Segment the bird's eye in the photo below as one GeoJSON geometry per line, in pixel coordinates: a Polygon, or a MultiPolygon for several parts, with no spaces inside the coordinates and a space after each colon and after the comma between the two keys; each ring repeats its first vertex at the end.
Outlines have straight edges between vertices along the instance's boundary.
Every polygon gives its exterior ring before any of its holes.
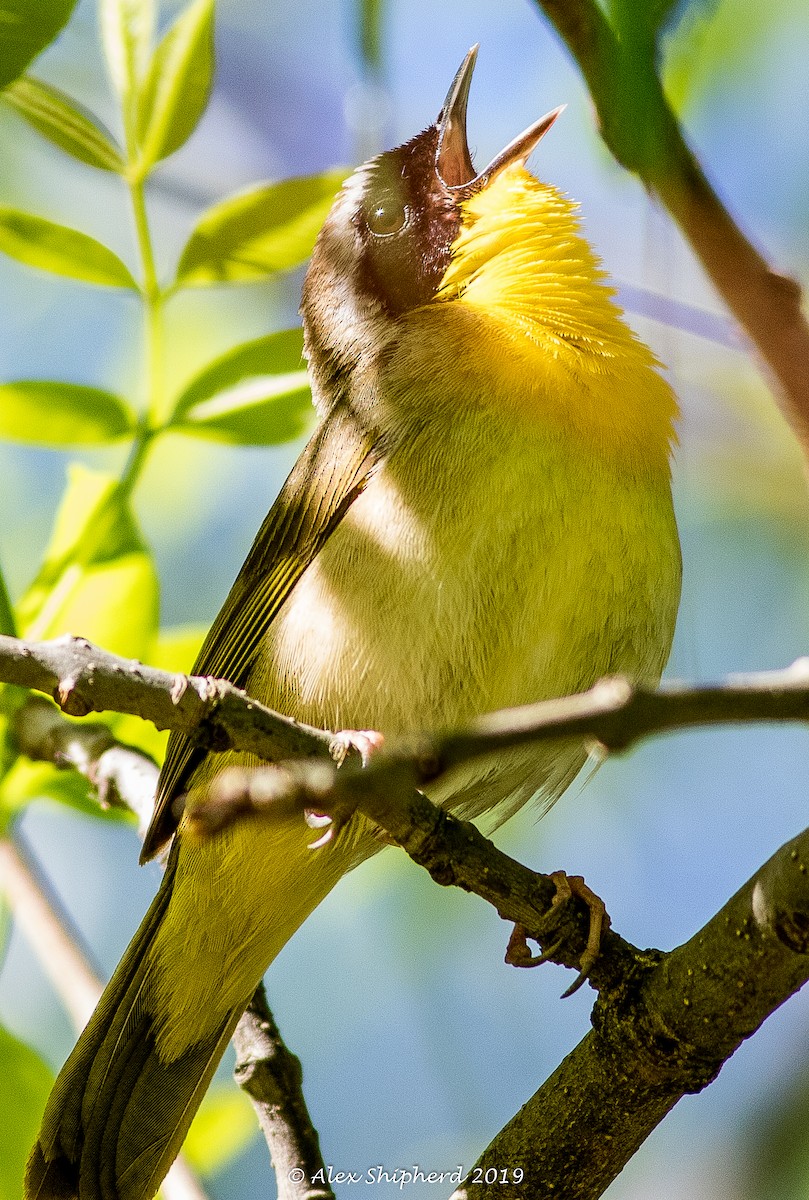
{"type": "Polygon", "coordinates": [[[408,210],[398,197],[390,195],[372,203],[366,211],[366,223],[370,232],[378,237],[390,236],[401,231],[407,222],[408,216],[408,210]]]}

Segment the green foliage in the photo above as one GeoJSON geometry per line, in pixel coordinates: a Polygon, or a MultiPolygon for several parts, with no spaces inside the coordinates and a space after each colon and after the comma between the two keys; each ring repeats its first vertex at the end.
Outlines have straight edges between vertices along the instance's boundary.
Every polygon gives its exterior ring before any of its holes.
{"type": "Polygon", "coordinates": [[[293,439],[301,435],[311,423],[313,413],[307,374],[303,365],[302,331],[288,330],[263,337],[236,347],[210,365],[191,382],[177,400],[171,426],[196,434],[236,443],[262,445],[293,439]]]}
{"type": "Polygon", "coordinates": [[[34,58],[55,38],[66,23],[75,5],[77,0],[0,0],[0,89],[20,75],[34,58]]]}
{"type": "Polygon", "coordinates": [[[724,91],[735,86],[738,80],[757,68],[764,52],[777,53],[779,30],[791,26],[795,40],[803,44],[809,31],[809,9],[793,0],[774,0],[766,5],[755,4],[750,0],[692,0],[678,11],[679,21],[668,29],[663,44],[663,70],[667,96],[678,111],[699,102],[710,91],[724,91]]]}
{"type": "MultiPolygon", "coordinates": [[[[311,178],[259,184],[245,194],[225,198],[204,214],[190,234],[171,282],[163,284],[154,256],[148,204],[149,177],[190,138],[205,112],[214,78],[214,0],[190,0],[156,45],[157,12],[154,0],[99,0],[101,39],[109,78],[119,106],[123,138],[119,142],[94,113],[63,91],[20,72],[65,21],[74,3],[0,3],[0,81],[4,103],[52,145],[78,163],[115,177],[134,218],[139,264],[133,271],[107,246],[85,232],[16,208],[0,207],[0,250],[23,265],[109,289],[109,304],[136,299],[144,314],[143,369],[135,393],[98,388],[89,380],[31,379],[0,381],[0,437],[56,449],[105,447],[123,441],[127,454],[119,475],[71,465],[45,553],[29,584],[13,605],[0,574],[0,632],[39,639],[79,633],[113,652],[177,671],[190,670],[204,634],[200,629],[159,630],[159,585],[155,562],[134,515],[132,501],[152,449],[168,433],[265,446],[301,436],[313,417],[300,329],[278,331],[234,347],[214,358],[201,338],[190,381],[174,396],[164,376],[162,347],[167,339],[172,300],[184,289],[265,280],[304,262],[345,172],[337,169],[311,178]],[[12,17],[21,33],[17,43],[4,34],[12,17]]],[[[121,819],[120,811],[103,814],[87,780],[72,771],[22,758],[6,732],[26,693],[6,687],[0,697],[0,828],[6,829],[33,800],[43,797],[106,818],[121,819]]],[[[0,1198],[19,1195],[22,1165],[52,1080],[30,1050],[0,1031],[2,1107],[6,1115],[0,1140],[0,1198]]],[[[229,1088],[209,1096],[189,1137],[189,1152],[198,1170],[214,1171],[242,1148],[255,1129],[252,1111],[242,1095],[229,1088]]],[[[139,718],[110,714],[104,718],[119,739],[160,759],[167,737],[139,718]]],[[[58,185],[48,191],[49,204],[58,203],[58,185]]]]}
{"type": "Polygon", "coordinates": [[[0,1060],[4,1064],[0,1076],[0,1110],[4,1114],[0,1125],[0,1200],[19,1200],[28,1149],[35,1137],[46,1099],[54,1080],[53,1073],[31,1048],[0,1025],[0,1060]]]}
{"type": "MultiPolygon", "coordinates": [[[[191,0],[155,47],[156,7],[152,0],[99,0],[99,20],[108,74],[120,105],[126,145],[123,150],[97,116],[60,90],[31,77],[16,78],[33,55],[51,40],[68,16],[73,3],[0,5],[0,20],[15,24],[20,37],[2,41],[0,67],[4,102],[54,146],[85,165],[121,176],[130,193],[138,233],[144,288],[113,250],[84,232],[8,206],[0,209],[0,250],[25,265],[90,284],[140,292],[147,316],[143,414],[124,396],[82,382],[32,379],[0,382],[0,437],[57,448],[101,446],[127,438],[133,445],[121,479],[72,467],[44,560],[14,610],[0,577],[0,631],[40,638],[76,631],[121,654],[146,658],[166,650],[157,630],[158,583],[154,563],[133,517],[129,499],[153,445],[166,430],[245,445],[267,445],[301,436],[313,419],[300,330],[281,331],[235,347],[212,362],[201,359],[194,379],[167,405],[156,349],[163,337],[166,306],[182,288],[260,280],[300,265],[307,257],[345,171],[337,170],[313,177],[261,185],[220,202],[201,218],[183,250],[173,286],[160,288],[142,186],[154,169],[187,141],[205,112],[214,73],[214,0],[191,0]]],[[[48,765],[20,761],[6,751],[0,766],[0,795],[7,815],[42,794],[87,811],[91,806],[86,781],[48,765]]],[[[111,718],[121,736],[159,755],[166,738],[134,718],[111,718]]],[[[379,7],[369,5],[364,26],[372,46],[379,7]]]]}
{"type": "Polygon", "coordinates": [[[0,210],[0,250],[26,264],[46,271],[103,286],[137,288],[137,284],[125,265],[114,252],[93,238],[81,232],[36,216],[3,206],[0,210]]]}
{"type": "Polygon", "coordinates": [[[16,622],[15,622],[8,590],[2,570],[0,568],[0,634],[14,636],[16,633],[16,622]]]}
{"type": "Polygon", "coordinates": [[[121,808],[102,809],[90,783],[81,775],[69,769],[61,769],[49,763],[33,762],[19,756],[0,782],[0,829],[6,829],[31,802],[45,799],[64,805],[84,815],[97,819],[129,821],[133,819],[121,808]]]}
{"type": "Polygon", "coordinates": [[[40,638],[78,632],[115,653],[130,657],[144,657],[150,652],[157,627],[158,585],[154,562],[138,528],[125,493],[114,477],[76,465],[69,470],[68,484],[41,568],[18,605],[18,617],[23,636],[40,638]]]}
{"type": "Polygon", "coordinates": [[[382,32],[383,0],[360,0],[357,5],[358,33],[358,39],[360,54],[366,65],[372,73],[378,73],[382,66],[382,32]]]}
{"type": "Polygon", "coordinates": [[[87,386],[55,381],[24,380],[0,384],[0,437],[35,444],[55,446],[71,446],[101,444],[132,435],[138,422],[136,416],[122,399],[107,391],[87,386]]]}
{"type": "MultiPolygon", "coordinates": [[[[188,139],[204,112],[213,80],[213,0],[192,0],[154,50],[155,5],[141,0],[100,0],[100,21],[109,75],[120,100],[127,147],[124,153],[97,117],[62,92],[29,77],[17,81],[5,94],[6,101],[50,142],[83,163],[124,176],[130,191],[139,238],[150,339],[146,358],[156,360],[166,305],[182,288],[260,280],[300,265],[309,255],[317,232],[346,172],[336,170],[309,178],[262,185],[219,203],[201,218],[182,253],[174,285],[163,290],[158,283],[142,186],[151,171],[188,139]]],[[[140,419],[125,398],[83,384],[28,380],[0,385],[0,436],[52,446],[101,444],[125,437],[135,438],[125,487],[133,487],[151,446],[165,429],[246,445],[269,444],[299,437],[311,421],[308,386],[301,359],[299,331],[287,331],[235,349],[214,363],[201,363],[197,378],[169,407],[169,420],[162,418],[163,379],[146,378],[147,412],[140,419]]],[[[0,208],[0,249],[24,264],[93,284],[135,290],[139,287],[126,264],[110,249],[87,234],[25,212],[0,208]]]]}
{"type": "Polygon", "coordinates": [[[58,147],[80,161],[103,170],[122,173],[125,166],[120,150],[113,137],[98,120],[59,90],[29,76],[13,82],[3,94],[4,100],[40,133],[58,147]]]}
{"type": "Polygon", "coordinates": [[[130,131],[136,118],[139,90],[149,64],[156,17],[154,0],[99,0],[99,9],[102,41],[109,77],[120,100],[125,127],[130,131]]]}
{"type": "Polygon", "coordinates": [[[156,163],[179,149],[193,132],[205,110],[211,90],[214,69],[213,0],[195,0],[166,34],[154,54],[140,100],[138,116],[138,137],[140,145],[140,168],[147,171],[156,163]]]}
{"type": "Polygon", "coordinates": [[[346,172],[336,170],[312,177],[288,180],[272,185],[263,185],[228,199],[209,210],[197,224],[181,256],[177,274],[178,285],[201,286],[263,279],[270,273],[289,270],[300,265],[310,254],[316,237],[346,172]]]}

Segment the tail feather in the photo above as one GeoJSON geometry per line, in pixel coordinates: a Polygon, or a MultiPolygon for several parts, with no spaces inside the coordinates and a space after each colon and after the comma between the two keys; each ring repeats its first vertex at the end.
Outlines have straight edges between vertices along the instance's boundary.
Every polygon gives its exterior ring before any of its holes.
{"type": "Polygon", "coordinates": [[[154,1195],[179,1149],[244,1006],[231,1009],[215,1029],[172,1061],[162,1061],[156,1051],[153,1019],[148,1009],[148,980],[143,966],[168,905],[176,862],[172,855],[161,887],[96,1010],[60,1074],[46,1108],[39,1137],[28,1161],[25,1200],[147,1200],[154,1195]]]}

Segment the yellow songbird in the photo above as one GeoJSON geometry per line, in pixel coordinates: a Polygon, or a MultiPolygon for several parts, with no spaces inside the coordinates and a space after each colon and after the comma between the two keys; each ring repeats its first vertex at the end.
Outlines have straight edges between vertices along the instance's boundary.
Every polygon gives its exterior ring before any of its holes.
{"type": "MultiPolygon", "coordinates": [[[[580,233],[574,203],[527,172],[525,162],[560,110],[541,118],[476,175],[466,140],[466,108],[475,50],[463,62],[435,125],[358,169],[341,190],[317,241],[302,294],[306,354],[320,424],[280,492],[201,651],[194,671],[230,679],[267,704],[317,726],[398,733],[456,725],[484,711],[577,692],[610,672],[657,681],[669,654],[680,590],[680,552],[670,493],[670,456],[677,406],[652,354],[625,324],[596,257],[580,233]]],[[[204,753],[174,734],[163,768],[155,817],[143,851],[147,858],[174,836],[163,884],[53,1090],[27,1173],[28,1199],[149,1200],[173,1160],[240,1014],[272,959],[343,873],[380,846],[367,825],[355,818],[332,845],[314,851],[304,817],[242,822],[206,842],[187,836],[176,799],[248,755],[204,753]]],[[[583,743],[568,740],[509,752],[442,777],[428,793],[455,813],[496,825],[534,796],[549,806],[587,760],[583,743]]]]}

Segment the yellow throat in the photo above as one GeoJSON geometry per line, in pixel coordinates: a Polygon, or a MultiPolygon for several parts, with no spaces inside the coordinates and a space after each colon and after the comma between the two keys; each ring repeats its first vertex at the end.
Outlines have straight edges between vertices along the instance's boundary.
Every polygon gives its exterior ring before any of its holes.
{"type": "Polygon", "coordinates": [[[526,389],[526,377],[541,388],[542,406],[536,417],[559,426],[560,434],[587,436],[594,454],[619,452],[668,471],[670,448],[676,441],[677,402],[671,389],[658,373],[659,363],[651,351],[626,324],[597,256],[581,234],[576,204],[550,185],[540,182],[522,166],[514,164],[463,203],[462,228],[454,244],[451,259],[435,300],[463,303],[484,319],[493,337],[508,339],[508,352],[498,357],[514,374],[514,395],[537,394],[535,385],[526,389]]]}

